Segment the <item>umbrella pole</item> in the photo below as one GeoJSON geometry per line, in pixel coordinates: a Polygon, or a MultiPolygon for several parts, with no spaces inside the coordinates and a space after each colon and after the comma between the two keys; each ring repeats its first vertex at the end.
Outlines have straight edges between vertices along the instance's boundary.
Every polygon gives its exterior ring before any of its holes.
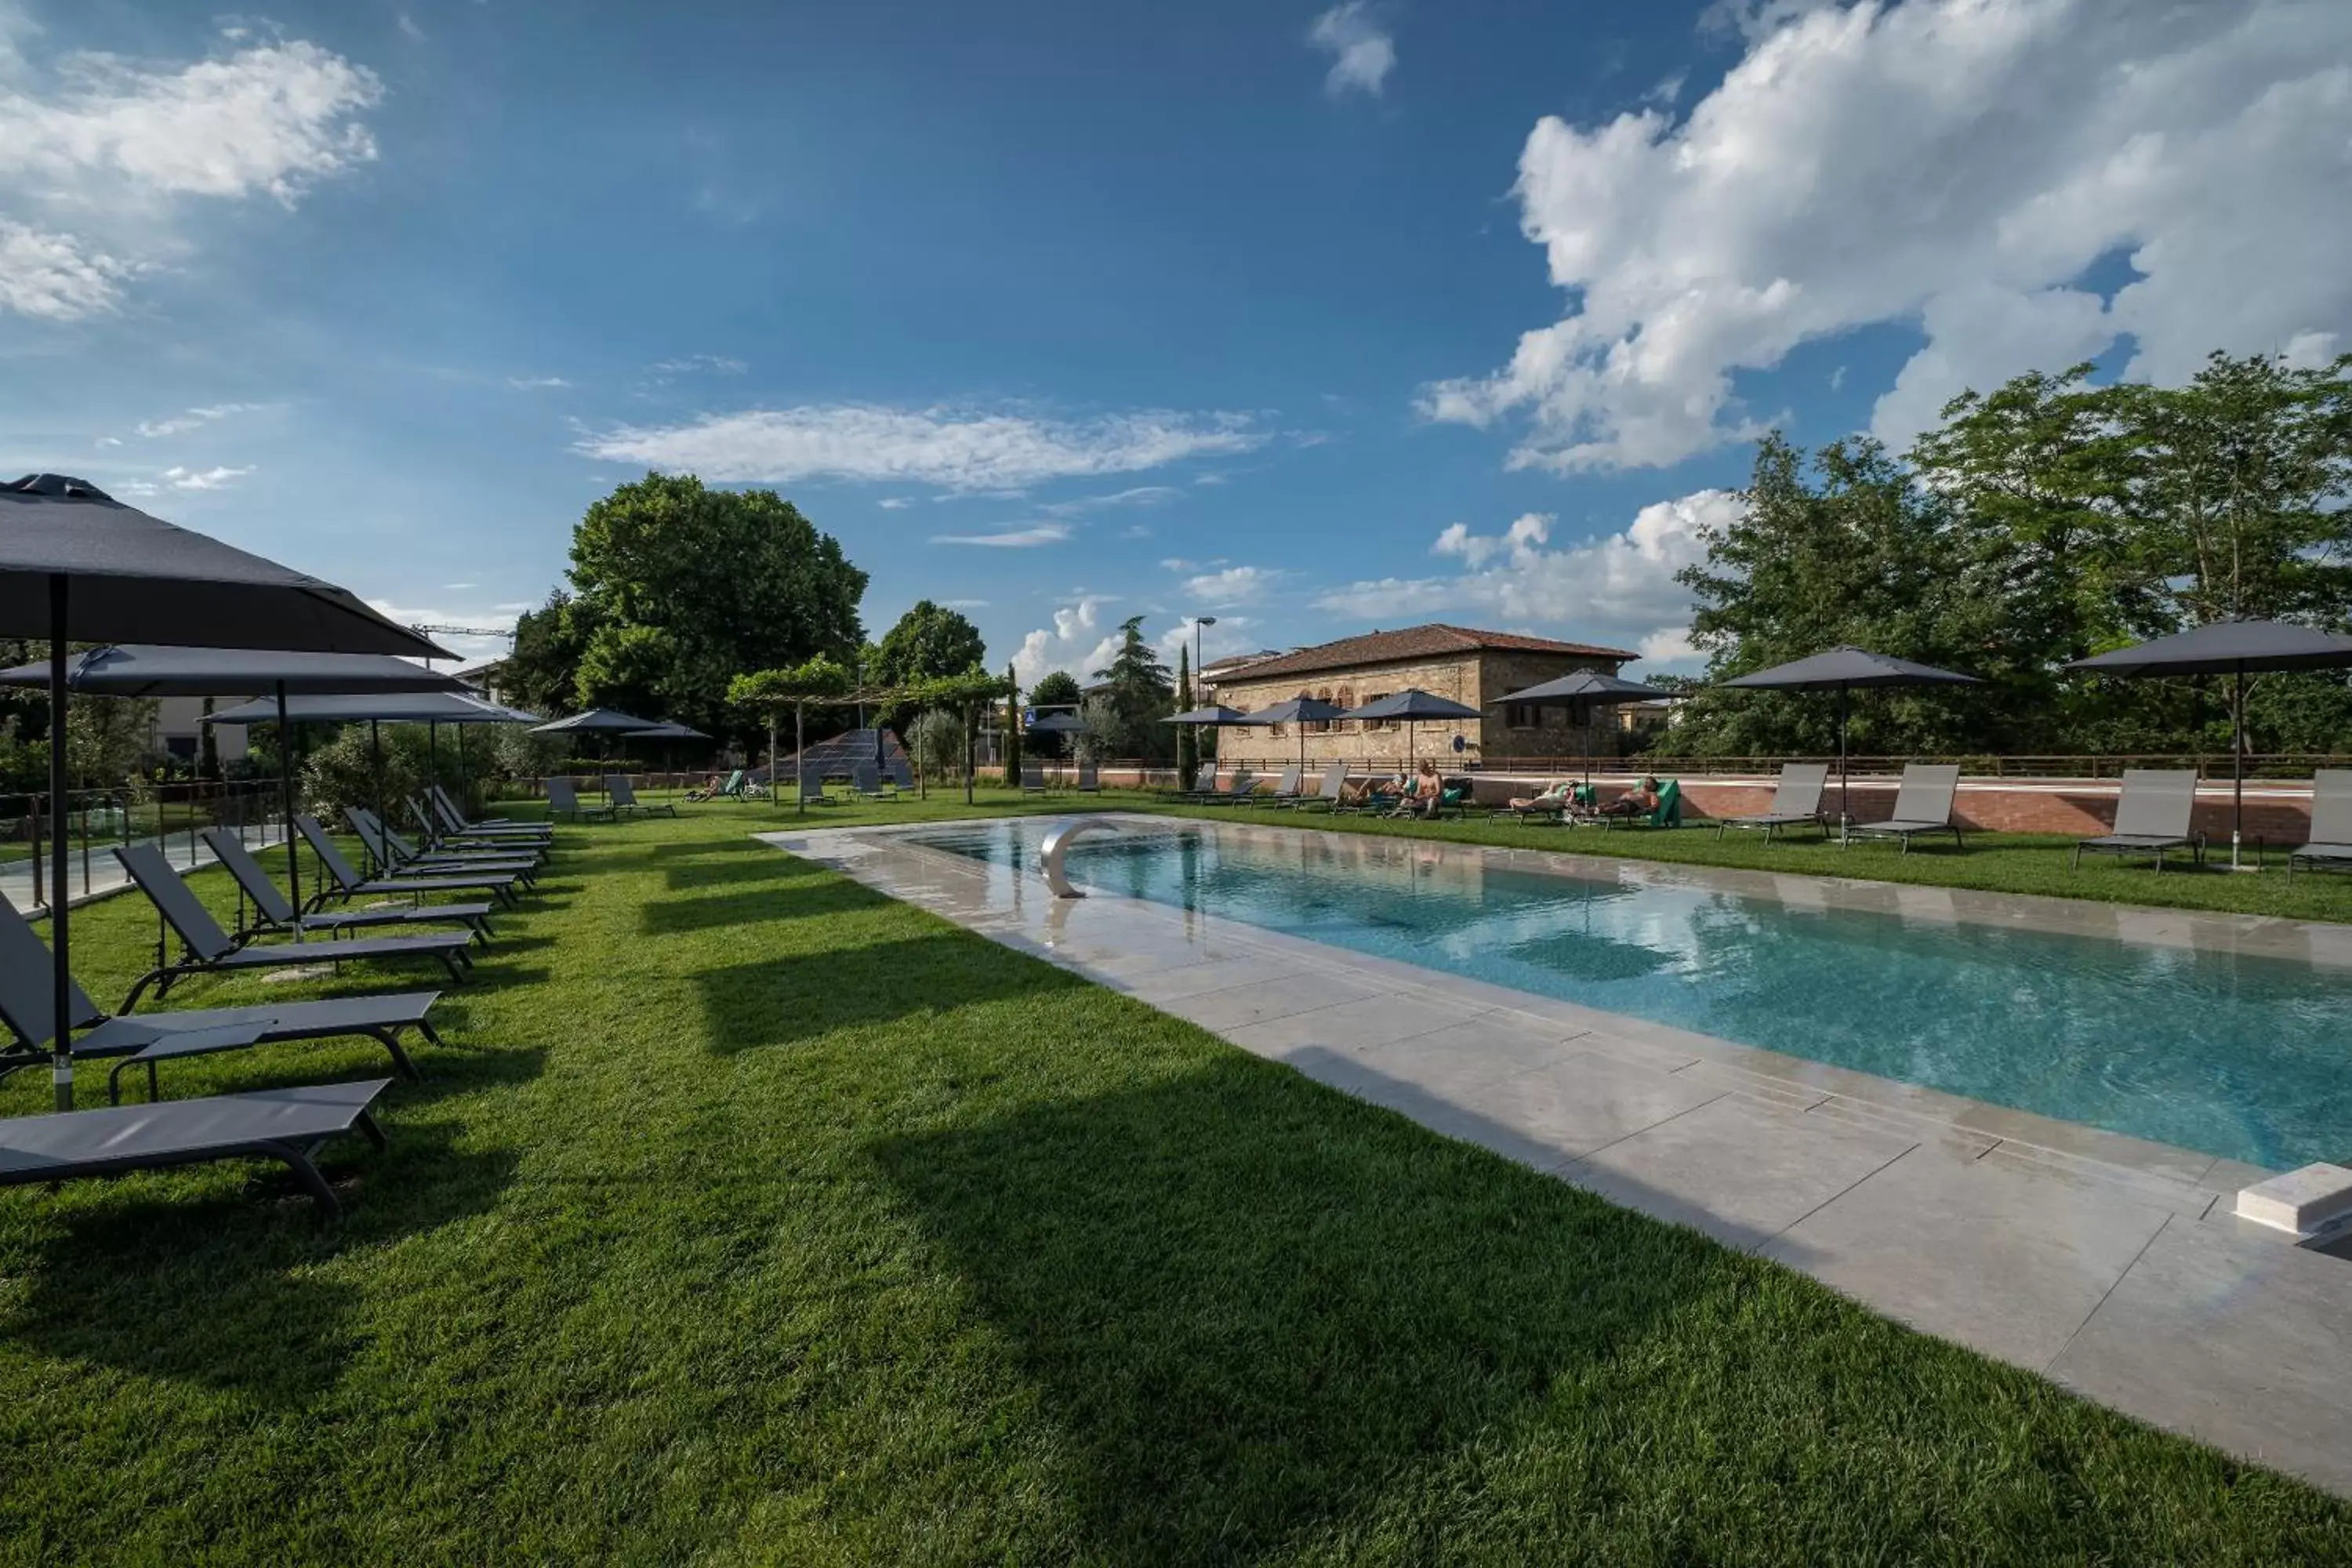
{"type": "Polygon", "coordinates": [[[49,892],[52,924],[53,968],[52,1061],[55,1108],[63,1112],[73,1108],[73,1073],[70,1046],[72,984],[70,967],[67,879],[68,873],[65,802],[67,763],[66,741],[68,577],[55,573],[48,578],[50,623],[49,679],[50,703],[49,784],[51,816],[51,872],[49,892]]]}
{"type": "Polygon", "coordinates": [[[1846,742],[1849,693],[1849,688],[1842,683],[1838,688],[1837,733],[1837,756],[1840,783],[1840,837],[1842,844],[1847,841],[1847,828],[1851,819],[1849,805],[1846,742]]]}
{"type": "Polygon", "coordinates": [[[428,773],[427,794],[438,784],[437,757],[437,723],[428,719],[428,773]]]}
{"type": "Polygon", "coordinates": [[[2233,807],[2231,843],[2231,870],[2241,870],[2240,853],[2242,822],[2242,773],[2244,751],[2245,672],[2243,662],[2239,662],[2234,672],[2232,711],[2232,740],[2233,807]]]}
{"type": "MultiPolygon", "coordinates": [[[[375,808],[380,833],[390,833],[390,822],[384,809],[384,789],[383,768],[380,744],[380,724],[373,718],[370,721],[371,731],[371,753],[374,784],[375,808]]],[[[380,874],[389,875],[391,868],[389,860],[380,862],[380,874]]]]}
{"type": "Polygon", "coordinates": [[[298,912],[303,908],[299,887],[297,835],[293,823],[292,743],[287,708],[285,682],[281,680],[275,685],[278,737],[280,752],[280,800],[291,900],[298,912]]]}

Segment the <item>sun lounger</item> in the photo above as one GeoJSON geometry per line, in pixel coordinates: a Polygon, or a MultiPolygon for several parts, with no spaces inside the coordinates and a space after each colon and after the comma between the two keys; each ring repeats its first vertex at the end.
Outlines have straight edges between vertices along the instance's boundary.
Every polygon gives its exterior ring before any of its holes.
{"type": "Polygon", "coordinates": [[[551,840],[555,831],[552,823],[502,817],[488,817],[468,821],[446,791],[436,784],[427,785],[427,795],[449,831],[455,834],[497,834],[536,837],[542,840],[551,840]]]}
{"type": "Polygon", "coordinates": [[[322,931],[336,934],[362,929],[459,923],[468,927],[481,944],[488,946],[489,903],[412,904],[361,910],[299,912],[272,881],[264,867],[247,851],[232,832],[216,826],[204,830],[202,837],[256,910],[254,928],[236,933],[242,938],[262,930],[302,934],[322,931]]]}
{"type": "Polygon", "coordinates": [[[1019,779],[1020,788],[1024,795],[1044,795],[1047,787],[1044,767],[1041,763],[1025,761],[1021,764],[1019,779]]]}
{"type": "Polygon", "coordinates": [[[1809,824],[1815,826],[1826,839],[1829,826],[1820,805],[1829,771],[1826,763],[1789,763],[1782,766],[1771,803],[1764,814],[1729,816],[1718,819],[1718,839],[1730,828],[1761,830],[1768,843],[1778,830],[1809,824]]]}
{"type": "Polygon", "coordinates": [[[607,775],[604,781],[608,799],[615,811],[625,813],[633,812],[649,815],[656,811],[664,812],[675,819],[677,814],[674,804],[667,802],[643,803],[635,796],[632,781],[626,775],[607,775]]]}
{"type": "Polygon", "coordinates": [[[1286,766],[1273,791],[1266,795],[1252,801],[1252,805],[1292,805],[1302,799],[1303,765],[1295,763],[1286,766]]]}
{"type": "Polygon", "coordinates": [[[708,790],[689,789],[683,797],[691,803],[721,798],[741,798],[744,770],[735,769],[722,783],[708,790]]]}
{"type": "Polygon", "coordinates": [[[1200,798],[1200,805],[1232,805],[1245,801],[1255,791],[1257,781],[1252,771],[1244,767],[1236,771],[1231,783],[1223,792],[1213,791],[1200,798]]]}
{"type": "Polygon", "coordinates": [[[806,805],[825,805],[831,802],[825,791],[823,774],[803,773],[796,777],[796,785],[799,803],[806,805]]]}
{"type": "Polygon", "coordinates": [[[1910,764],[1906,765],[1891,818],[1882,822],[1856,825],[1846,829],[1846,842],[1854,837],[1892,837],[1899,840],[1906,854],[1913,838],[1921,835],[1949,833],[1957,847],[1965,847],[1953,806],[1959,770],[1957,764],[1910,764]]]}
{"type": "Polygon", "coordinates": [[[1676,828],[1682,825],[1682,801],[1677,780],[1665,780],[1659,786],[1657,805],[1649,811],[1633,816],[1596,812],[1591,815],[1605,829],[1628,828],[1676,828]]]}
{"type": "Polygon", "coordinates": [[[1516,806],[1508,801],[1487,811],[1488,820],[1508,819],[1559,824],[1565,815],[1575,809],[1581,786],[1571,783],[1558,782],[1516,806]]]}
{"type": "Polygon", "coordinates": [[[896,798],[895,782],[890,790],[885,791],[879,767],[870,760],[853,764],[851,781],[852,790],[863,799],[877,802],[886,802],[896,798]]]}
{"type": "Polygon", "coordinates": [[[891,754],[887,760],[887,773],[897,790],[909,793],[917,788],[917,783],[911,762],[903,752],[891,754]]]}
{"type": "Polygon", "coordinates": [[[453,834],[447,831],[432,807],[419,796],[408,796],[404,802],[414,825],[430,849],[437,853],[495,852],[541,858],[550,849],[550,841],[540,837],[488,833],[453,834]]]}
{"type": "Polygon", "coordinates": [[[2203,841],[2191,832],[2197,780],[2193,770],[2126,770],[2111,833],[2077,842],[2071,863],[2078,868],[2084,849],[2118,854],[2151,854],[2158,873],[2163,869],[2166,850],[2190,847],[2198,863],[2202,863],[2203,841]]]}
{"type": "Polygon", "coordinates": [[[512,874],[473,872],[425,876],[363,877],[350,865],[321,825],[307,815],[296,814],[294,823],[335,886],[331,889],[323,888],[313,899],[310,908],[320,908],[331,896],[346,900],[358,895],[407,895],[420,899],[425,893],[491,892],[511,906],[517,902],[516,878],[512,874]]]}
{"type": "Polygon", "coordinates": [[[546,778],[542,783],[551,814],[569,817],[576,821],[588,821],[601,817],[614,821],[617,815],[611,804],[594,806],[585,805],[579,800],[572,781],[567,776],[558,775],[546,778]]]}
{"type": "Polygon", "coordinates": [[[2288,853],[2286,872],[2290,878],[2299,861],[2308,869],[2329,867],[2352,868],[2352,770],[2319,770],[2315,773],[2313,802],[2306,843],[2288,853]]]}
{"type": "MultiPolygon", "coordinates": [[[[402,1076],[419,1077],[399,1037],[412,1028],[437,1047],[442,1042],[426,1016],[440,993],[421,991],[310,1001],[283,1001],[263,1005],[158,1012],[133,1016],[108,1017],[76,983],[69,990],[74,1058],[115,1061],[109,1081],[110,1099],[116,1098],[122,1071],[144,1067],[152,1100],[156,1095],[155,1068],[161,1061],[273,1044],[364,1036],[383,1044],[402,1076]]],[[[49,1066],[52,1037],[51,955],[39,936],[14,907],[0,900],[0,1016],[14,1041],[0,1056],[0,1075],[49,1066]]]]}
{"type": "Polygon", "coordinates": [[[1213,761],[1199,764],[1191,788],[1181,787],[1155,792],[1157,798],[1168,801],[1193,801],[1215,795],[1217,766],[1213,761]]]}
{"type": "Polygon", "coordinates": [[[453,981],[460,981],[472,963],[467,950],[474,938],[469,931],[457,931],[361,939],[241,945],[223,929],[152,843],[114,847],[111,851],[184,947],[179,962],[166,962],[167,954],[159,952],[157,964],[135,983],[119,1011],[130,1014],[149,984],[156,984],[159,998],[185,974],[281,968],[293,964],[381,959],[429,958],[442,962],[453,981]]]}
{"type": "Polygon", "coordinates": [[[464,849],[425,852],[390,829],[364,807],[350,806],[345,809],[346,817],[378,866],[391,874],[431,875],[447,873],[496,872],[514,875],[527,886],[535,881],[541,854],[534,849],[464,849]]]}
{"type": "Polygon", "coordinates": [[[378,1079],[354,1082],[262,1090],[224,1096],[0,1120],[0,1185],[42,1184],[236,1158],[275,1159],[286,1164],[313,1199],[324,1219],[340,1216],[341,1203],[315,1163],[317,1149],[331,1140],[358,1130],[381,1149],[385,1140],[368,1112],[392,1080],[378,1079]]]}
{"type": "Polygon", "coordinates": [[[1328,808],[1336,808],[1343,797],[1349,765],[1343,761],[1328,763],[1315,790],[1297,797],[1289,803],[1295,810],[1318,805],[1328,808]]]}
{"type": "Polygon", "coordinates": [[[1091,759],[1078,762],[1076,768],[1076,787],[1077,793],[1097,795],[1101,793],[1098,763],[1091,759]]]}

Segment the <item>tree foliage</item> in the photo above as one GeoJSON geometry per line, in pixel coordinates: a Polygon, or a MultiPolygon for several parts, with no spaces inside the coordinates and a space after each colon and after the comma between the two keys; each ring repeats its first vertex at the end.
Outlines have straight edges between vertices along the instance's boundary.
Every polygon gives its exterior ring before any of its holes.
{"type": "Polygon", "coordinates": [[[908,686],[925,679],[956,674],[984,662],[985,645],[976,626],[962,614],[923,598],[906,612],[876,646],[872,659],[865,665],[867,679],[888,687],[908,686]]]}
{"type": "MultiPolygon", "coordinates": [[[[1029,690],[1029,706],[1039,710],[1076,712],[1082,699],[1081,688],[1076,679],[1066,671],[1055,670],[1044,675],[1029,690]]],[[[1024,748],[1032,754],[1042,757],[1059,758],[1065,754],[1063,735],[1048,731],[1026,733],[1024,737],[1024,748]]]]}
{"type": "Polygon", "coordinates": [[[1163,721],[1173,711],[1174,685],[1170,672],[1141,632],[1143,616],[1125,619],[1119,629],[1119,644],[1109,667],[1095,672],[1095,679],[1107,684],[1109,707],[1118,719],[1118,755],[1155,759],[1165,758],[1172,750],[1172,737],[1163,721]]]}
{"type": "Polygon", "coordinates": [[[741,728],[741,713],[730,704],[730,683],[741,671],[785,668],[822,654],[845,658],[863,640],[857,608],[867,576],[847,561],[837,542],[771,490],[712,490],[692,477],[652,474],[591,504],[575,531],[571,555],[571,594],[560,590],[519,628],[509,676],[517,696],[557,708],[599,705],[679,721],[713,731],[741,728]],[[572,671],[572,689],[555,701],[553,689],[567,663],[572,671]]]}
{"type": "MultiPolygon", "coordinates": [[[[2352,616],[2352,355],[2322,368],[2293,368],[2273,356],[2216,356],[2185,386],[2092,385],[2090,365],[2020,376],[1988,394],[1964,393],[1902,462],[1866,438],[1834,442],[1808,455],[1775,434],[1759,445],[1742,516],[1706,533],[1707,559],[1680,574],[1698,602],[1693,630],[1712,682],[1846,643],[1981,676],[1985,687],[1855,693],[1850,744],[1859,752],[2062,752],[2227,745],[2226,706],[2189,682],[2082,680],[2061,668],[2074,658],[2237,615],[2342,626],[2352,616]]],[[[1834,705],[1812,695],[1708,689],[1691,699],[1661,749],[1715,753],[1821,752],[1831,747],[1834,705]]],[[[2335,674],[2264,677],[2250,709],[2259,749],[2352,747],[2352,695],[2335,674]]]]}

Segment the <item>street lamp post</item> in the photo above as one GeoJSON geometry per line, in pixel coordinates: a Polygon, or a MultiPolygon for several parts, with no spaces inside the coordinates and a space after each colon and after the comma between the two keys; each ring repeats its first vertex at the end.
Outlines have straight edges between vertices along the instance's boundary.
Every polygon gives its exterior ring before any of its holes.
{"type": "MultiPolygon", "coordinates": [[[[1202,628],[1218,624],[1215,616],[1196,616],[1194,623],[1194,638],[1192,700],[1196,707],[1205,704],[1205,684],[1202,678],[1202,628]]],[[[1190,788],[1192,782],[1180,778],[1177,782],[1180,788],[1190,788]]],[[[1199,742],[1195,740],[1194,761],[1199,762],[1198,749],[1199,742]]]]}

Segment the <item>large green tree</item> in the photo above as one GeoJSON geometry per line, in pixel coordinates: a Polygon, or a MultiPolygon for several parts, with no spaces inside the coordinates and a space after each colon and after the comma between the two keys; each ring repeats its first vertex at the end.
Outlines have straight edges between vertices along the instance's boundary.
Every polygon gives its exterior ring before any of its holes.
{"type": "Polygon", "coordinates": [[[1151,759],[1164,759],[1172,750],[1171,728],[1162,721],[1173,711],[1174,683],[1170,671],[1141,631],[1144,616],[1125,619],[1119,629],[1118,648],[1109,666],[1095,672],[1095,679],[1107,684],[1108,707],[1116,713],[1123,742],[1117,753],[1151,759]]]}
{"type": "MultiPolygon", "coordinates": [[[[1059,711],[1076,715],[1083,695],[1077,680],[1066,671],[1054,670],[1040,678],[1029,689],[1028,706],[1038,710],[1059,711]]],[[[1024,745],[1029,754],[1044,758],[1059,758],[1066,755],[1064,735],[1052,730],[1024,733],[1024,745]]]]}
{"type": "Polygon", "coordinates": [[[818,657],[847,660],[863,643],[858,608],[868,577],[845,558],[839,544],[772,491],[711,489],[692,477],[651,474],[592,504],[575,531],[569,571],[575,595],[561,611],[567,629],[558,647],[575,641],[579,649],[574,700],[681,721],[714,731],[742,727],[742,710],[728,703],[729,682],[740,672],[793,667],[818,657]]]}
{"type": "Polygon", "coordinates": [[[977,626],[962,614],[923,598],[904,613],[877,645],[874,660],[864,672],[869,683],[896,687],[910,686],[933,679],[960,673],[983,662],[986,647],[977,626]]]}

